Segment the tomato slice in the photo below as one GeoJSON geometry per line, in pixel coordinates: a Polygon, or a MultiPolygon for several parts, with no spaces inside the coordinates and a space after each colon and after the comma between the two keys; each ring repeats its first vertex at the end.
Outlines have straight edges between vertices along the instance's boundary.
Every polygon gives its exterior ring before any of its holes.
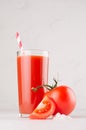
{"type": "Polygon", "coordinates": [[[53,115],[53,114],[55,110],[55,104],[52,99],[46,96],[45,96],[39,104],[34,110],[29,117],[31,119],[45,119],[52,115],[53,115]]]}

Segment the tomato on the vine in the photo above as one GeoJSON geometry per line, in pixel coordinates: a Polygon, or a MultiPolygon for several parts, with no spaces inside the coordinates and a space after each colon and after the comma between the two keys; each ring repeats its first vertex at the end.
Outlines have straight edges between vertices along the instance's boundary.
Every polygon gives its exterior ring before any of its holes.
{"type": "Polygon", "coordinates": [[[46,87],[48,90],[45,94],[43,99],[33,112],[31,113],[30,118],[33,119],[45,119],[49,116],[54,115],[58,113],[64,114],[67,115],[71,113],[74,109],[76,105],[76,97],[74,91],[72,90],[73,89],[65,85],[57,86],[57,82],[58,81],[54,80],[55,81],[55,85],[51,86],[52,85],[45,85],[36,87],[38,88],[33,88],[34,91],[36,91],[42,87],[46,87]]]}
{"type": "Polygon", "coordinates": [[[55,114],[58,112],[62,114],[68,115],[69,114],[74,110],[76,103],[76,99],[74,91],[69,87],[64,85],[63,85],[56,87],[48,92],[44,94],[47,96],[51,98],[52,98],[56,105],[56,109],[54,113],[55,114]]]}

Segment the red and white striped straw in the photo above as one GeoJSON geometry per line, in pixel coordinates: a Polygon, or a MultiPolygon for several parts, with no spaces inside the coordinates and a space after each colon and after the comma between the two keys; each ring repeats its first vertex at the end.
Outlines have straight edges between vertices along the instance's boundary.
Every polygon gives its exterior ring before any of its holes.
{"type": "Polygon", "coordinates": [[[23,50],[23,46],[22,42],[20,38],[20,35],[17,31],[16,33],[16,37],[18,44],[19,49],[22,51],[23,50]]]}

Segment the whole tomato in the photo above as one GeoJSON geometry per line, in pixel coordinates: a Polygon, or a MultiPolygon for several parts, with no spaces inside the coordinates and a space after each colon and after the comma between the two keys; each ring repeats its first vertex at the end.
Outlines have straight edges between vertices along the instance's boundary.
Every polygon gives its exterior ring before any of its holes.
{"type": "Polygon", "coordinates": [[[59,86],[57,88],[57,86],[49,91],[45,93],[45,95],[53,99],[54,103],[55,103],[56,107],[54,114],[54,115],[59,112],[59,113],[67,115],[71,113],[74,109],[76,104],[76,97],[74,92],[70,87],[63,85],[59,86]]]}

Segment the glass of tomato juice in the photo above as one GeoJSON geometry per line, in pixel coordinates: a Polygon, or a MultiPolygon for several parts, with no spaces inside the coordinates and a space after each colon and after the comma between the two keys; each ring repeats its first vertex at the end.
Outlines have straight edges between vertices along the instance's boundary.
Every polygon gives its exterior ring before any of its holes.
{"type": "Polygon", "coordinates": [[[31,89],[39,86],[43,86],[41,85],[49,83],[48,82],[48,72],[49,58],[48,51],[38,50],[34,49],[36,50],[31,50],[17,51],[17,69],[18,85],[18,92],[19,108],[19,114],[21,117],[25,117],[31,113],[36,107],[40,102],[42,99],[44,95],[44,88],[41,88],[39,89],[35,92],[31,89]]]}

